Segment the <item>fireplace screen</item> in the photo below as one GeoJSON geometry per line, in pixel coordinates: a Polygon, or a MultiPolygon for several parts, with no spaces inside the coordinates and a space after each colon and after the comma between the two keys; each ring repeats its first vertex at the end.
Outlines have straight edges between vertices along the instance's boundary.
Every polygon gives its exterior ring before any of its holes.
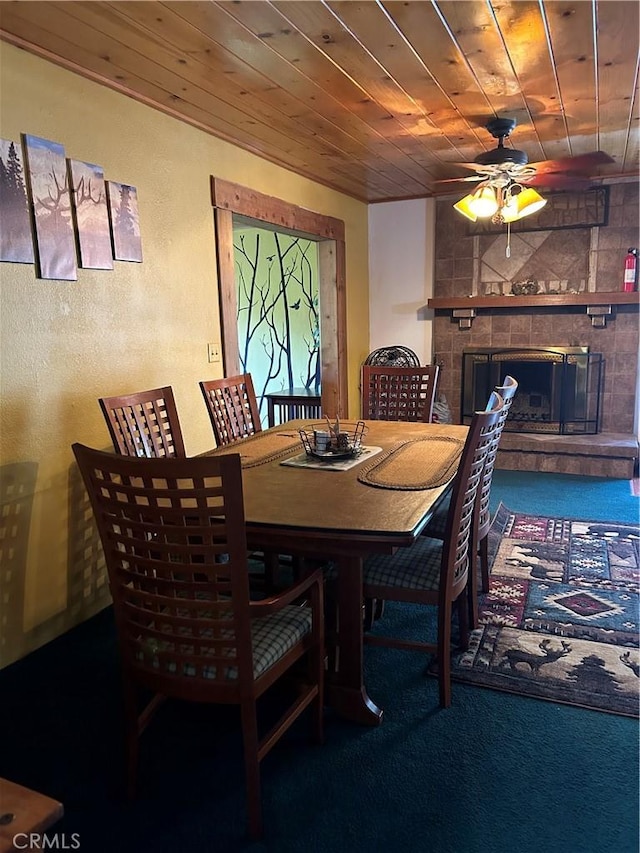
{"type": "Polygon", "coordinates": [[[561,434],[594,434],[598,432],[600,415],[600,394],[602,375],[602,354],[589,352],[588,347],[549,347],[509,349],[475,348],[463,351],[461,419],[462,423],[470,423],[474,411],[484,409],[491,392],[509,374],[520,383],[505,426],[506,431],[543,432],[561,434]]]}

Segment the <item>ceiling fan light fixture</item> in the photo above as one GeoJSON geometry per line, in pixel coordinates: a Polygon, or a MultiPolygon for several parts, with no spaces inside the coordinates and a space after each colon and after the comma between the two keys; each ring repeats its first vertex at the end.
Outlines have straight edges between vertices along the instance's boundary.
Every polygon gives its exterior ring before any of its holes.
{"type": "Polygon", "coordinates": [[[546,205],[547,201],[532,187],[526,187],[515,197],[518,209],[518,219],[532,214],[536,212],[546,205]]]}
{"type": "Polygon", "coordinates": [[[488,184],[477,189],[472,196],[468,205],[473,214],[478,218],[491,217],[497,212],[499,205],[495,190],[488,184]]]}
{"type": "Polygon", "coordinates": [[[513,222],[526,216],[529,216],[544,207],[547,202],[533,187],[525,187],[516,195],[512,196],[513,201],[515,201],[515,208],[511,206],[507,213],[506,207],[503,211],[505,222],[513,222]]]}
{"type": "Polygon", "coordinates": [[[518,194],[514,195],[509,194],[500,211],[501,217],[501,221],[505,223],[516,221],[521,218],[521,215],[518,208],[518,194]]]}
{"type": "Polygon", "coordinates": [[[470,208],[469,205],[474,195],[468,194],[453,205],[454,209],[473,222],[477,222],[477,217],[470,208]]]}

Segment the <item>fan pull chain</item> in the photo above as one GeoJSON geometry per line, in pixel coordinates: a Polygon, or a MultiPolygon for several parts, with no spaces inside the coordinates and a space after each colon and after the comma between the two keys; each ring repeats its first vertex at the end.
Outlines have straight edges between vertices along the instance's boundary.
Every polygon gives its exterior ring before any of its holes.
{"type": "Polygon", "coordinates": [[[510,244],[511,230],[511,224],[509,221],[507,224],[507,241],[505,255],[508,260],[511,256],[511,248],[510,244]]]}

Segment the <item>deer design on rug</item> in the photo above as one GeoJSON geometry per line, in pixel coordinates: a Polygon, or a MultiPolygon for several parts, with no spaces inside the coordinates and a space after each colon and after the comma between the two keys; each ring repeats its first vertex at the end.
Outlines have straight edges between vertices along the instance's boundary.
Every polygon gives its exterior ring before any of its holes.
{"type": "Polygon", "coordinates": [[[555,649],[551,648],[551,640],[547,638],[541,641],[538,646],[542,650],[543,654],[529,652],[519,649],[510,649],[506,651],[500,665],[503,666],[509,666],[511,670],[516,671],[518,663],[522,663],[527,664],[530,668],[532,673],[537,674],[543,665],[555,661],[568,654],[572,651],[572,647],[565,641],[561,641],[561,648],[555,649]]]}
{"type": "Polygon", "coordinates": [[[509,556],[505,561],[506,565],[510,567],[528,570],[530,577],[540,580],[562,583],[563,579],[563,553],[557,544],[528,542],[526,543],[519,543],[514,546],[509,556]]]}
{"type": "Polygon", "coordinates": [[[640,678],[640,665],[636,662],[632,661],[630,657],[630,651],[626,651],[624,654],[619,657],[619,660],[626,666],[631,669],[636,676],[640,678]]]}

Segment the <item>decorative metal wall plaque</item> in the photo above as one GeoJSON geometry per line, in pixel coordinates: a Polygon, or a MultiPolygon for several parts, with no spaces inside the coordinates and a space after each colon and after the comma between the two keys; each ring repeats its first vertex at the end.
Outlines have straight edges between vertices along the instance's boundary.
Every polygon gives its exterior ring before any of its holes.
{"type": "MultiPolygon", "coordinates": [[[[586,228],[608,225],[609,201],[609,186],[604,186],[592,189],[572,192],[546,192],[541,189],[541,193],[547,200],[547,204],[537,212],[511,224],[511,232],[523,232],[586,228]]],[[[500,223],[495,224],[489,219],[482,219],[468,225],[468,231],[470,235],[506,232],[507,225],[500,223]]]]}

